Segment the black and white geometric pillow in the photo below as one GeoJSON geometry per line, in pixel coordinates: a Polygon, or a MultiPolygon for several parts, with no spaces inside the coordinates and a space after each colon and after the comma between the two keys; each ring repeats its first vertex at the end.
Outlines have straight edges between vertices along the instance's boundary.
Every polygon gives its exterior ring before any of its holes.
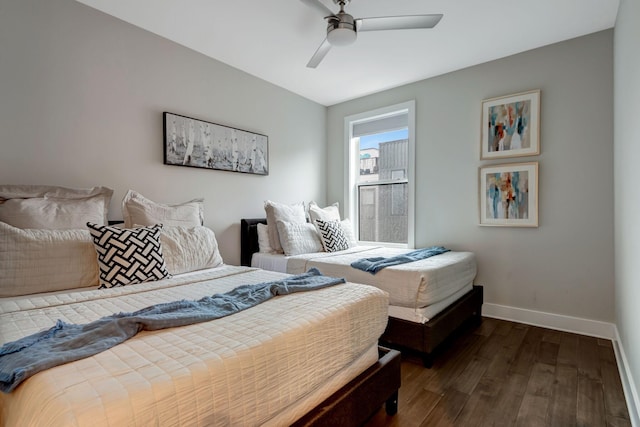
{"type": "Polygon", "coordinates": [[[170,277],[162,253],[162,248],[160,242],[160,235],[162,228],[162,224],[146,227],[130,229],[98,225],[93,223],[86,223],[92,236],[97,254],[100,273],[99,275],[100,289],[152,281],[170,277]]]}
{"type": "Polygon", "coordinates": [[[350,246],[340,221],[332,220],[334,221],[327,221],[316,219],[315,222],[319,232],[323,246],[326,252],[334,252],[348,249],[350,246]]]}

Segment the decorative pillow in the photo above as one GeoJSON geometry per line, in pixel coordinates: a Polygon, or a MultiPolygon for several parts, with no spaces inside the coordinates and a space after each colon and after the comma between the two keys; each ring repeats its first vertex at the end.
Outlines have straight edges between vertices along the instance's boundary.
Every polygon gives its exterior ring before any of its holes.
{"type": "Polygon", "coordinates": [[[151,227],[143,227],[131,229],[97,225],[90,223],[86,223],[92,236],[100,270],[99,280],[101,289],[163,279],[170,276],[163,257],[160,239],[162,224],[155,225],[151,227]]]}
{"type": "Polygon", "coordinates": [[[310,222],[313,223],[318,219],[326,221],[330,221],[335,220],[340,221],[339,205],[337,202],[331,205],[324,208],[321,208],[313,201],[309,203],[309,214],[310,222]]]}
{"type": "Polygon", "coordinates": [[[88,189],[72,189],[63,187],[34,185],[0,185],[0,221],[4,222],[19,228],[28,229],[84,229],[87,221],[103,225],[107,224],[107,214],[113,190],[105,187],[96,187],[88,189]]]}
{"type": "Polygon", "coordinates": [[[162,224],[165,226],[182,226],[189,227],[202,226],[204,222],[204,199],[196,199],[179,204],[171,205],[157,203],[150,200],[133,190],[129,190],[122,200],[122,209],[125,227],[130,229],[136,225],[151,226],[157,224],[162,224]]]}
{"type": "Polygon", "coordinates": [[[352,223],[351,223],[350,219],[347,218],[343,220],[342,219],[341,223],[344,233],[349,245],[349,247],[354,247],[358,245],[358,243],[355,237],[355,236],[352,223]]]}
{"type": "Polygon", "coordinates": [[[258,223],[257,226],[257,231],[259,250],[260,253],[270,253],[274,251],[270,244],[268,231],[268,227],[266,224],[258,223]]]}
{"type": "Polygon", "coordinates": [[[160,236],[160,241],[162,246],[163,256],[167,267],[167,271],[172,275],[209,268],[213,268],[222,265],[223,261],[218,249],[218,245],[214,232],[210,229],[204,226],[192,227],[164,227],[160,236]]]}
{"type": "Polygon", "coordinates": [[[288,205],[267,200],[264,204],[267,221],[270,245],[273,250],[279,253],[283,253],[283,249],[280,240],[277,227],[277,221],[296,223],[306,223],[306,217],[303,203],[288,205]]]}
{"type": "Polygon", "coordinates": [[[323,252],[323,246],[317,231],[313,224],[309,223],[293,223],[277,221],[277,226],[280,239],[285,255],[290,256],[308,253],[319,252],[323,252]]]}
{"type": "Polygon", "coordinates": [[[316,225],[318,229],[324,250],[327,252],[334,252],[349,249],[349,243],[343,229],[342,225],[340,221],[330,221],[316,220],[316,225]]]}
{"type": "Polygon", "coordinates": [[[25,230],[0,222],[0,297],[15,296],[93,286],[98,286],[98,267],[90,233],[87,229],[77,230],[25,230]]]}

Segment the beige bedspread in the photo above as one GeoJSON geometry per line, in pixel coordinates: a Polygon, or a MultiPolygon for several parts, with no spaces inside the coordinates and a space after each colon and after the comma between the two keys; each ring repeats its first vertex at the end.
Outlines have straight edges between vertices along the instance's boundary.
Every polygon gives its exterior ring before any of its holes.
{"type": "Polygon", "coordinates": [[[443,300],[472,283],[476,275],[476,261],[474,253],[452,251],[421,260],[385,268],[374,275],[351,267],[351,263],[362,258],[377,257],[389,257],[408,252],[408,250],[382,247],[359,246],[343,251],[330,253],[324,252],[305,254],[288,257],[287,272],[293,274],[299,274],[313,267],[317,268],[325,275],[344,277],[349,281],[373,285],[389,293],[391,305],[416,309],[428,306],[443,300]]]}
{"type": "MultiPolygon", "coordinates": [[[[308,408],[310,395],[319,402],[375,360],[375,344],[386,326],[388,297],[385,292],[370,286],[348,283],[319,290],[278,297],[250,309],[215,321],[158,331],[142,332],[127,342],[92,357],[44,371],[25,381],[12,394],[0,394],[0,424],[8,426],[51,426],[200,425],[260,425],[266,423],[285,424],[301,416],[308,408]]],[[[116,312],[136,310],[153,304],[185,298],[190,299],[227,291],[241,284],[256,283],[276,279],[283,274],[241,267],[222,266],[202,273],[192,273],[160,281],[119,288],[0,299],[0,343],[4,343],[52,326],[57,319],[77,323],[85,323],[116,312]]]]}

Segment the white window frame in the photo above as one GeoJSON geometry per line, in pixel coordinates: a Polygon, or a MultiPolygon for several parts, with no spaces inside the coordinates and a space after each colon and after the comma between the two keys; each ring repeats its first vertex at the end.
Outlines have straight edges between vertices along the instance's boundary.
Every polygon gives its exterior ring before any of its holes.
{"type": "MultiPolygon", "coordinates": [[[[345,117],[344,121],[345,171],[345,186],[344,197],[345,215],[350,218],[354,227],[355,234],[359,237],[359,217],[357,209],[358,193],[357,181],[359,173],[359,146],[353,142],[353,128],[355,124],[391,116],[406,111],[408,116],[408,158],[407,173],[408,195],[408,217],[407,244],[402,244],[386,242],[374,242],[358,241],[359,244],[373,244],[391,247],[408,248],[414,248],[415,242],[414,226],[415,222],[415,99],[405,102],[345,117]]],[[[381,181],[376,184],[384,184],[388,181],[381,181]]],[[[400,183],[405,181],[392,181],[400,183]]]]}

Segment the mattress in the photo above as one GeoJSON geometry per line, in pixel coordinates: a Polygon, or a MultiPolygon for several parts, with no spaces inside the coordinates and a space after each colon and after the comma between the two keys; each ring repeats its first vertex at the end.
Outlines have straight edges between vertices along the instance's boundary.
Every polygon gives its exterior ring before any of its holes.
{"type": "MultiPolygon", "coordinates": [[[[215,321],[157,331],[144,331],[128,341],[92,357],[46,370],[31,377],[9,394],[0,394],[0,424],[5,426],[134,425],[235,425],[290,424],[377,360],[376,342],[386,327],[388,298],[384,292],[370,286],[348,283],[313,291],[277,297],[255,307],[215,321]]],[[[223,266],[211,270],[178,276],[160,281],[104,290],[86,290],[0,299],[0,343],[6,343],[49,327],[58,319],[74,323],[85,323],[116,312],[136,310],[154,304],[182,299],[197,299],[207,295],[228,291],[242,284],[257,283],[281,278],[283,274],[242,267],[223,266]]]]}
{"type": "MultiPolygon", "coordinates": [[[[351,263],[362,258],[375,257],[389,257],[408,252],[407,249],[365,246],[359,246],[333,253],[324,252],[312,253],[286,257],[281,256],[286,262],[288,273],[299,274],[313,267],[317,268],[325,275],[344,277],[349,281],[373,285],[388,292],[391,305],[415,310],[424,308],[444,300],[470,286],[475,278],[477,269],[475,255],[470,252],[460,252],[452,251],[418,261],[385,268],[374,275],[351,267],[351,263]]],[[[269,264],[277,265],[277,255],[269,257],[269,264]]],[[[264,257],[253,257],[257,260],[264,257]]]]}
{"type": "Polygon", "coordinates": [[[438,302],[422,308],[414,308],[402,307],[390,305],[389,308],[389,316],[400,319],[406,320],[411,322],[424,324],[441,312],[451,304],[473,289],[473,283],[468,284],[450,296],[438,302]]]}

